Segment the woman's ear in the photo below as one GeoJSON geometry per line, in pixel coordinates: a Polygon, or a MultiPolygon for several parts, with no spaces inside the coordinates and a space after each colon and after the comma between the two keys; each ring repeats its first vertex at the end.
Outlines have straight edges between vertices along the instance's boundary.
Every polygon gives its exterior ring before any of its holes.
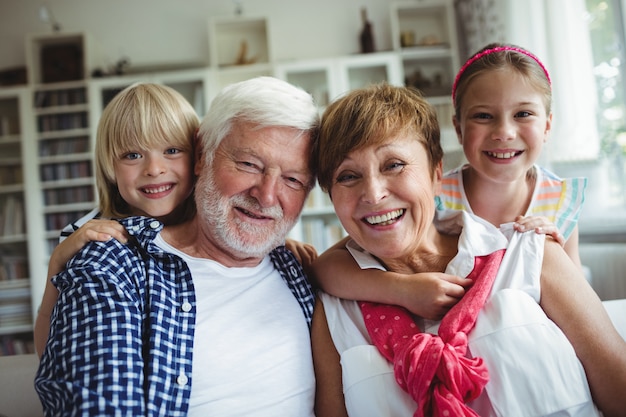
{"type": "Polygon", "coordinates": [[[434,195],[438,195],[440,194],[442,189],[443,167],[443,160],[441,160],[437,165],[434,172],[433,179],[433,183],[434,195]]]}

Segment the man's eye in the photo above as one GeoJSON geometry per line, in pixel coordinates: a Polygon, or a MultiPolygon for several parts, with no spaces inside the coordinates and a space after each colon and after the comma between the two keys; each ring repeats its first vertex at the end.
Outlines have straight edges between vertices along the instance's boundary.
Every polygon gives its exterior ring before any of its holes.
{"type": "Polygon", "coordinates": [[[260,172],[261,170],[259,166],[254,163],[246,161],[237,161],[236,163],[239,168],[247,172],[260,172]]]}
{"type": "Polygon", "coordinates": [[[292,177],[288,177],[287,176],[286,181],[287,186],[293,189],[297,190],[301,190],[306,188],[306,184],[302,181],[296,178],[292,177]]]}

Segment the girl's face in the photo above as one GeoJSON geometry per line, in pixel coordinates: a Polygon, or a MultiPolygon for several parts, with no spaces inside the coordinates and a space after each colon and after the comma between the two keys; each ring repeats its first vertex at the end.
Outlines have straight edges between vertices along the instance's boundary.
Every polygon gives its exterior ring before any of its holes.
{"type": "Polygon", "coordinates": [[[412,133],[405,133],[391,138],[381,144],[371,146],[351,152],[335,171],[331,188],[332,201],[338,217],[349,235],[363,248],[372,254],[382,259],[401,259],[411,256],[417,247],[424,243],[435,213],[434,198],[439,189],[442,172],[440,163],[433,178],[427,153],[424,146],[418,142],[412,133]]]}
{"type": "Polygon", "coordinates": [[[508,69],[504,71],[490,71],[476,77],[469,86],[463,99],[459,120],[454,120],[456,132],[468,162],[480,176],[494,182],[512,182],[518,180],[525,180],[528,169],[536,162],[547,139],[551,126],[552,115],[547,115],[542,95],[523,75],[508,69]]]}
{"type": "Polygon", "coordinates": [[[125,153],[114,162],[115,178],[120,195],[131,207],[133,215],[143,215],[161,219],[173,212],[190,194],[193,188],[193,176],[192,157],[191,153],[175,147],[164,146],[146,151],[137,150],[125,153]]]}

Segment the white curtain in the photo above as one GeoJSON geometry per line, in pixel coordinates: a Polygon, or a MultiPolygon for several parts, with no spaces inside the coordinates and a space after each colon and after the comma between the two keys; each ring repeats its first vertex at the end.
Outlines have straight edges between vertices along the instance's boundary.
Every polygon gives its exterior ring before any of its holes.
{"type": "Polygon", "coordinates": [[[516,44],[529,50],[541,59],[550,73],[553,85],[553,127],[549,142],[544,148],[540,164],[549,165],[553,162],[583,161],[598,159],[600,144],[596,120],[596,98],[591,49],[584,0],[527,0],[522,2],[517,0],[457,0],[455,4],[459,20],[462,49],[465,58],[489,42],[503,42],[516,44]]]}

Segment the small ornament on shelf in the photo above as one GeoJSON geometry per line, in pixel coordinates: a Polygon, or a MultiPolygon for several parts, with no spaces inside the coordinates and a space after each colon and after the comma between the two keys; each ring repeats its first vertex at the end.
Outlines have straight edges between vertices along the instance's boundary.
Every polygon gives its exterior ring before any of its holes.
{"type": "Polygon", "coordinates": [[[375,51],[373,35],[373,31],[371,22],[367,19],[367,11],[364,6],[361,10],[361,16],[363,23],[363,28],[360,34],[360,39],[361,53],[370,53],[375,51]]]}

